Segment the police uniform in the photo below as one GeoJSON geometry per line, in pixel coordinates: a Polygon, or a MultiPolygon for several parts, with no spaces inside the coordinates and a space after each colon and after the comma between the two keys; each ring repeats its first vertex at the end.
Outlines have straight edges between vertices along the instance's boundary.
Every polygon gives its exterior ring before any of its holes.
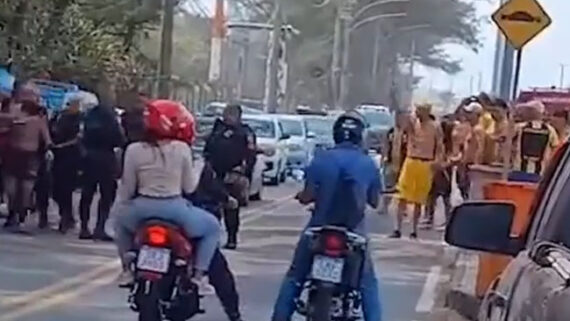
{"type": "Polygon", "coordinates": [[[514,160],[513,173],[527,174],[538,177],[542,174],[550,157],[551,152],[558,144],[558,137],[554,129],[548,124],[542,121],[531,121],[517,125],[517,137],[514,150],[514,160]]]}

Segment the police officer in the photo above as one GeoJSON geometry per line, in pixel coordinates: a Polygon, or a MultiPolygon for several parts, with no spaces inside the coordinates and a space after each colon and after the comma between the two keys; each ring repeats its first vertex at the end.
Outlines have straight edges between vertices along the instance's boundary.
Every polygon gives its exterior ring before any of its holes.
{"type": "Polygon", "coordinates": [[[545,107],[543,103],[539,101],[533,101],[519,106],[522,117],[524,121],[516,125],[516,139],[513,148],[513,153],[514,159],[513,170],[510,174],[509,180],[534,182],[538,182],[543,171],[550,157],[551,152],[555,149],[558,144],[558,138],[555,130],[543,120],[543,116],[545,107]]]}
{"type": "MultiPolygon", "coordinates": [[[[242,110],[239,105],[228,105],[224,110],[222,119],[216,120],[211,135],[207,138],[204,153],[205,160],[210,163],[216,173],[217,179],[222,180],[226,186],[228,192],[242,204],[247,202],[246,190],[248,187],[246,176],[245,178],[249,152],[248,133],[247,129],[241,122],[242,110]]],[[[237,238],[240,222],[239,214],[241,209],[238,206],[236,209],[224,209],[224,221],[228,235],[227,240],[226,249],[237,249],[237,238]]]]}

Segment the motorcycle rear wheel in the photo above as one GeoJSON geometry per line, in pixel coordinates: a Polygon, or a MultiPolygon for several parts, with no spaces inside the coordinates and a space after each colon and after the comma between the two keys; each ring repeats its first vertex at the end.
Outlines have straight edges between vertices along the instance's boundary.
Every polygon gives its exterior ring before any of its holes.
{"type": "Polygon", "coordinates": [[[333,288],[325,287],[321,287],[311,293],[309,299],[309,312],[307,317],[307,321],[331,321],[331,308],[333,296],[333,288]]]}

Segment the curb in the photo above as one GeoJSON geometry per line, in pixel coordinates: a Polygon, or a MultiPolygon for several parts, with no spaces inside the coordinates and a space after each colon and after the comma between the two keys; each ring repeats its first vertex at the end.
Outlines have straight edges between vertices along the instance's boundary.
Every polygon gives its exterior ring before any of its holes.
{"type": "Polygon", "coordinates": [[[454,247],[446,247],[442,256],[442,275],[438,289],[435,307],[430,314],[429,320],[434,321],[476,321],[480,304],[480,300],[475,297],[475,286],[477,274],[478,261],[478,257],[476,253],[460,250],[454,247]]]}

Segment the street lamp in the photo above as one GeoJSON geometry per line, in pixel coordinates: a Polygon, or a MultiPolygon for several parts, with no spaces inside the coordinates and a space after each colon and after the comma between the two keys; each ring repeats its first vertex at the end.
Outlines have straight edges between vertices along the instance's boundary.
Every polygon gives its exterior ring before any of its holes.
{"type": "Polygon", "coordinates": [[[379,1],[373,2],[364,6],[357,12],[353,16],[355,20],[357,19],[363,14],[374,7],[393,3],[407,3],[411,1],[409,0],[381,0],[379,1]]]}

